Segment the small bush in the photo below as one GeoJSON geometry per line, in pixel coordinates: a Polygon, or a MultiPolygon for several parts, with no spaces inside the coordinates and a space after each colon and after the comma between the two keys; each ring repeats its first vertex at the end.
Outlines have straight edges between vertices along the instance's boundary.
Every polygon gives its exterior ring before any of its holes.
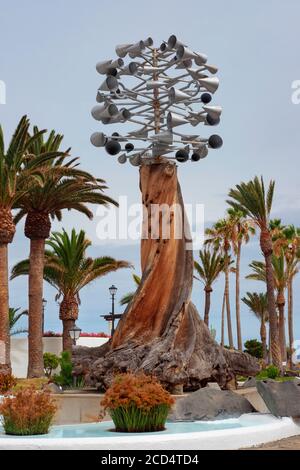
{"type": "Polygon", "coordinates": [[[73,379],[72,370],[73,366],[72,365],[71,354],[67,351],[63,351],[59,359],[59,364],[61,369],[59,374],[54,375],[53,380],[57,385],[59,385],[67,387],[72,385],[73,379]]]}
{"type": "Polygon", "coordinates": [[[122,374],[116,377],[112,385],[106,392],[101,404],[104,408],[108,410],[115,425],[116,431],[123,432],[142,432],[159,431],[165,429],[165,424],[169,410],[174,401],[171,395],[157,382],[155,378],[141,374],[136,376],[129,374],[122,374]]]}
{"type": "Polygon", "coordinates": [[[16,384],[17,382],[14,376],[11,374],[0,373],[0,394],[2,394],[6,393],[12,389],[16,384]]]}
{"type": "Polygon", "coordinates": [[[248,354],[259,359],[263,358],[263,350],[262,343],[255,339],[251,339],[253,340],[249,340],[244,343],[245,348],[244,352],[248,353],[248,354]]]}
{"type": "Polygon", "coordinates": [[[0,405],[0,414],[2,414],[3,426],[6,434],[15,435],[34,435],[47,434],[57,408],[53,400],[50,396],[49,392],[43,391],[37,391],[32,388],[26,388],[16,392],[15,396],[11,397],[6,397],[0,405]]]}
{"type": "Polygon", "coordinates": [[[57,368],[59,365],[60,361],[58,356],[54,354],[47,352],[43,353],[44,369],[46,377],[50,378],[52,374],[53,370],[57,369],[57,368]]]}
{"type": "Polygon", "coordinates": [[[271,379],[275,379],[280,376],[280,372],[278,368],[276,366],[272,365],[271,365],[266,368],[267,377],[271,379]]]}

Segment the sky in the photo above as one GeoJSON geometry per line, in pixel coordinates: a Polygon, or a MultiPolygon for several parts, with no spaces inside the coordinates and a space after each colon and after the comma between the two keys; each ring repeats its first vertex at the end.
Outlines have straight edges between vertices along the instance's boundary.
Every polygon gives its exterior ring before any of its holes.
{"type": "MultiPolygon", "coordinates": [[[[117,44],[130,43],[152,36],[157,46],[173,33],[191,48],[208,55],[208,62],[219,67],[220,86],[215,96],[215,103],[223,107],[222,122],[216,131],[223,137],[224,145],[220,150],[210,152],[208,157],[193,167],[189,164],[180,165],[178,171],[185,202],[204,204],[206,227],[225,214],[228,189],[241,181],[247,181],[255,175],[263,175],[266,181],[275,178],[276,186],[272,217],[280,217],[284,223],[293,223],[300,226],[300,205],[299,190],[300,106],[292,102],[292,83],[300,78],[300,65],[298,52],[300,5],[298,0],[253,0],[249,2],[214,0],[213,4],[200,0],[168,0],[143,3],[137,0],[87,1],[70,0],[45,2],[34,0],[0,0],[0,80],[6,84],[6,104],[0,104],[0,122],[8,140],[21,116],[26,113],[34,125],[64,134],[65,148],[72,146],[72,155],[80,157],[82,167],[107,181],[109,187],[108,194],[117,199],[126,194],[130,204],[139,202],[138,170],[130,165],[119,165],[101,149],[92,147],[89,140],[91,133],[101,129],[90,113],[101,78],[94,68],[98,61],[115,57],[114,48],[117,44]]],[[[134,287],[130,270],[121,270],[94,283],[82,291],[80,313],[78,324],[85,332],[107,331],[107,326],[100,316],[110,311],[109,287],[113,282],[118,288],[117,299],[134,287]]],[[[94,245],[88,250],[91,256],[107,255],[131,261],[139,274],[139,242],[117,243],[109,240],[100,242],[97,236],[98,216],[91,222],[77,213],[67,212],[61,223],[54,222],[52,230],[83,228],[94,245]]],[[[54,300],[55,291],[45,284],[46,311],[45,316],[45,330],[61,331],[57,305],[54,300]]],[[[9,250],[10,266],[27,256],[30,242],[23,236],[23,226],[20,222],[14,242],[9,250]]],[[[15,307],[27,308],[27,278],[21,278],[10,282],[10,305],[15,307]]],[[[212,298],[211,321],[219,338],[223,282],[221,278],[215,286],[212,298]]],[[[243,340],[259,336],[259,323],[242,304],[243,340]]],[[[248,263],[261,257],[257,240],[253,239],[243,250],[242,265],[242,277],[249,272],[248,263]]],[[[300,275],[295,284],[295,337],[300,338],[299,304],[300,275]]],[[[193,299],[201,315],[203,311],[204,296],[202,284],[194,282],[193,299]]],[[[242,280],[242,295],[249,290],[263,290],[263,284],[242,280]]],[[[231,278],[232,312],[234,317],[234,278],[231,278]]]]}

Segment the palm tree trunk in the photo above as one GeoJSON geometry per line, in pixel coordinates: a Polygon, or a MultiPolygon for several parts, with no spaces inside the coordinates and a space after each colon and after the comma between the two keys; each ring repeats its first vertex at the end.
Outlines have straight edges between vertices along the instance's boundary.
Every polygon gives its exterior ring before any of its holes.
{"type": "Polygon", "coordinates": [[[72,355],[73,340],[72,339],[70,335],[70,330],[74,327],[75,323],[75,320],[62,320],[63,328],[63,334],[62,338],[63,342],[63,351],[67,351],[72,355]]]}
{"type": "Polygon", "coordinates": [[[209,326],[209,316],[211,300],[211,296],[212,288],[208,286],[206,286],[204,290],[205,290],[205,302],[204,317],[204,321],[207,326],[209,326]]]}
{"type": "Polygon", "coordinates": [[[4,244],[0,244],[0,372],[10,372],[10,346],[9,323],[9,299],[8,276],[8,248],[7,244],[2,243],[4,244]]]}
{"type": "Polygon", "coordinates": [[[236,314],[237,334],[238,350],[242,351],[243,346],[242,343],[241,327],[240,312],[240,271],[241,249],[242,243],[239,239],[237,248],[236,267],[236,314]]]}
{"type": "Polygon", "coordinates": [[[265,363],[266,363],[268,358],[267,347],[267,335],[265,322],[263,318],[262,317],[261,324],[260,333],[262,345],[263,353],[263,358],[265,363]]]}
{"type": "Polygon", "coordinates": [[[28,346],[29,348],[28,355],[28,378],[40,377],[44,376],[43,357],[43,343],[42,320],[43,281],[44,261],[45,239],[30,239],[30,254],[29,277],[29,315],[28,319],[29,325],[28,346]]]}
{"type": "Polygon", "coordinates": [[[229,290],[229,268],[228,261],[226,261],[225,274],[225,293],[226,305],[227,319],[228,335],[229,345],[232,350],[234,347],[232,330],[231,315],[230,303],[229,290]]]}
{"type": "Polygon", "coordinates": [[[60,318],[63,324],[63,351],[68,351],[72,356],[72,351],[73,343],[72,339],[70,335],[70,330],[75,326],[75,322],[78,318],[78,302],[74,296],[65,296],[62,301],[60,305],[60,318]]]}
{"type": "Polygon", "coordinates": [[[289,343],[290,358],[289,360],[291,369],[293,366],[293,360],[292,355],[293,357],[294,339],[293,318],[293,279],[290,279],[288,283],[288,323],[289,343]]]}
{"type": "Polygon", "coordinates": [[[279,315],[279,339],[281,355],[281,360],[286,363],[287,358],[286,349],[286,345],[285,324],[285,315],[284,311],[285,303],[284,293],[280,291],[278,294],[277,303],[279,315]]]}
{"type": "Polygon", "coordinates": [[[223,300],[222,306],[221,321],[221,346],[224,346],[224,342],[225,324],[225,304],[226,300],[225,291],[224,289],[223,300]]]}
{"type": "Polygon", "coordinates": [[[271,351],[273,364],[278,367],[281,372],[282,370],[281,352],[280,350],[278,328],[277,316],[274,289],[273,267],[272,264],[272,252],[273,252],[271,236],[268,230],[261,230],[260,241],[261,248],[265,258],[266,272],[267,295],[268,301],[269,322],[270,328],[271,351]]]}

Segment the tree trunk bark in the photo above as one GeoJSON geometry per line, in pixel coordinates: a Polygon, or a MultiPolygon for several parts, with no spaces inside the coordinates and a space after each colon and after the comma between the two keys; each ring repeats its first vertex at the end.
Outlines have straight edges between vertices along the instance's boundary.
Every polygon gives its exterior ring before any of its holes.
{"type": "Polygon", "coordinates": [[[205,287],[205,303],[204,318],[204,322],[209,328],[209,316],[211,300],[211,296],[212,288],[208,286],[209,287],[205,287]]]}
{"type": "Polygon", "coordinates": [[[78,318],[78,302],[74,296],[68,297],[70,296],[65,296],[62,301],[60,305],[60,318],[63,324],[63,351],[68,351],[72,356],[73,341],[70,335],[70,330],[74,327],[75,323],[78,318]]]}
{"type": "Polygon", "coordinates": [[[224,346],[225,336],[225,305],[226,301],[225,290],[224,290],[222,306],[221,319],[221,344],[222,348],[224,346]]]}
{"type": "Polygon", "coordinates": [[[0,247],[0,373],[9,373],[11,369],[10,362],[10,343],[9,320],[9,298],[8,275],[8,248],[7,244],[2,244],[1,242],[0,247]]]}
{"type": "Polygon", "coordinates": [[[279,337],[281,356],[281,360],[285,362],[286,362],[287,358],[286,345],[285,322],[285,311],[284,313],[285,306],[285,302],[284,293],[280,291],[278,294],[277,301],[278,310],[279,314],[279,337]]]}
{"type": "Polygon", "coordinates": [[[241,328],[240,309],[240,271],[241,249],[242,243],[239,239],[238,244],[237,250],[236,265],[236,315],[237,333],[238,351],[242,351],[243,347],[242,340],[241,328]]]}
{"type": "MultiPolygon", "coordinates": [[[[226,261],[225,272],[225,293],[226,305],[227,319],[228,337],[229,345],[232,350],[234,347],[231,317],[230,299],[229,282],[229,266],[228,261],[226,261]]],[[[226,252],[226,258],[228,258],[228,254],[226,252]]]]}
{"type": "Polygon", "coordinates": [[[265,363],[267,363],[268,358],[267,345],[267,336],[266,327],[264,319],[262,319],[261,322],[260,334],[261,338],[263,353],[263,358],[265,363]]]}
{"type": "Polygon", "coordinates": [[[28,321],[29,325],[28,344],[28,378],[35,378],[44,376],[43,357],[43,347],[42,316],[43,306],[42,302],[43,296],[43,281],[44,261],[45,239],[34,239],[30,241],[30,254],[29,277],[29,312],[28,321]]]}
{"type": "Polygon", "coordinates": [[[155,375],[169,390],[188,389],[196,389],[204,385],[210,380],[217,381],[223,388],[233,378],[234,374],[249,371],[252,375],[257,373],[258,365],[256,360],[243,353],[230,353],[223,349],[213,340],[207,327],[190,300],[193,280],[193,256],[190,236],[187,230],[188,224],[184,214],[184,209],[180,187],[177,180],[177,170],[175,165],[164,161],[160,163],[142,166],[140,170],[140,184],[144,206],[143,235],[141,247],[142,280],[137,292],[119,322],[111,342],[104,347],[89,352],[86,348],[74,348],[75,373],[80,374],[89,367],[90,369],[87,379],[101,389],[109,386],[115,373],[130,371],[135,373],[139,371],[155,375]],[[159,226],[149,226],[153,217],[151,210],[154,203],[165,209],[173,208],[169,217],[159,216],[159,226]],[[180,216],[184,219],[186,231],[179,225],[180,216]],[[166,232],[166,227],[170,229],[170,237],[166,232]]]}
{"type": "Polygon", "coordinates": [[[278,324],[277,317],[274,287],[273,269],[272,262],[272,254],[273,250],[271,237],[269,231],[266,229],[261,231],[260,240],[261,248],[265,258],[266,272],[267,295],[268,301],[269,323],[270,327],[270,331],[271,351],[273,364],[277,367],[282,371],[282,364],[280,347],[279,342],[278,324]]]}
{"type": "Polygon", "coordinates": [[[290,367],[293,368],[293,357],[294,341],[294,337],[293,316],[293,279],[289,279],[291,280],[288,283],[288,322],[289,344],[289,352],[290,360],[289,358],[290,367]]]}

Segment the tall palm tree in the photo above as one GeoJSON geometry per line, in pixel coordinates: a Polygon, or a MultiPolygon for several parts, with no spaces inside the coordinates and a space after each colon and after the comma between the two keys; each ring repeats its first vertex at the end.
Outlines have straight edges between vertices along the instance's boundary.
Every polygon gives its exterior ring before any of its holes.
{"type": "MultiPolygon", "coordinates": [[[[279,319],[278,323],[279,331],[279,340],[282,360],[286,362],[286,348],[285,325],[285,316],[284,312],[285,304],[285,290],[287,286],[287,272],[285,268],[285,259],[283,250],[282,248],[279,257],[274,254],[272,256],[272,266],[273,270],[274,286],[277,293],[276,302],[279,314],[279,319]]],[[[266,267],[264,262],[254,261],[248,266],[252,269],[252,273],[245,277],[248,279],[256,280],[266,282],[266,267]]]]}
{"type": "Polygon", "coordinates": [[[266,322],[268,322],[268,312],[267,293],[255,293],[247,292],[245,297],[242,298],[242,300],[256,316],[260,321],[260,335],[262,344],[263,354],[263,358],[266,363],[268,355],[267,348],[267,341],[266,322]]]}
{"type": "Polygon", "coordinates": [[[41,131],[31,138],[28,134],[30,123],[28,117],[22,116],[6,150],[5,146],[3,131],[0,125],[0,300],[0,358],[0,370],[10,370],[10,346],[9,323],[8,261],[8,246],[13,240],[16,229],[12,214],[12,210],[15,205],[25,193],[28,187],[35,182],[40,185],[42,178],[39,169],[40,165],[47,161],[49,154],[39,155],[34,161],[25,159],[25,155],[28,149],[45,131],[41,131]]]}
{"type": "Polygon", "coordinates": [[[208,238],[205,241],[205,245],[209,245],[213,246],[216,250],[220,250],[224,258],[225,287],[225,300],[227,316],[228,337],[229,343],[230,348],[234,348],[232,328],[230,303],[229,290],[230,254],[229,256],[231,245],[232,234],[233,226],[232,221],[228,218],[217,221],[211,228],[207,228],[205,232],[208,238]]]}
{"type": "Polygon", "coordinates": [[[31,185],[19,199],[16,206],[20,209],[15,218],[16,223],[25,216],[25,236],[30,239],[29,298],[29,333],[28,337],[29,347],[28,377],[39,377],[44,374],[43,359],[42,324],[43,277],[45,241],[49,237],[51,228],[51,219],[61,220],[63,209],[73,209],[82,213],[92,220],[93,214],[86,205],[87,203],[108,205],[108,203],[117,204],[114,200],[103,193],[106,188],[105,181],[94,177],[85,171],[78,169],[78,158],[68,160],[69,149],[60,153],[60,148],[63,137],[52,130],[47,138],[40,134],[38,128],[34,127],[33,136],[40,136],[27,148],[32,161],[38,155],[47,152],[55,152],[60,156],[46,163],[43,168],[44,184],[31,185]]]}
{"type": "Polygon", "coordinates": [[[224,269],[224,257],[215,249],[212,253],[209,249],[199,250],[200,263],[194,260],[194,267],[198,275],[194,277],[204,284],[205,297],[204,320],[205,324],[209,327],[209,317],[211,298],[210,300],[211,294],[213,290],[212,286],[219,276],[224,269]]]}
{"type": "Polygon", "coordinates": [[[293,284],[295,276],[299,272],[300,254],[300,229],[295,227],[294,225],[283,226],[280,219],[278,219],[277,224],[273,221],[271,221],[272,225],[272,230],[274,245],[274,252],[277,254],[284,250],[286,264],[287,286],[288,308],[288,329],[289,339],[290,361],[290,365],[292,368],[292,355],[294,347],[294,338],[293,315],[293,284]]]}
{"type": "Polygon", "coordinates": [[[26,333],[29,331],[25,328],[21,329],[17,329],[15,330],[14,328],[19,320],[24,316],[28,316],[28,310],[24,310],[20,312],[19,313],[20,308],[14,308],[10,307],[9,310],[9,320],[10,336],[13,336],[22,333],[26,333]]]}
{"type": "MultiPolygon", "coordinates": [[[[124,295],[119,302],[121,306],[124,306],[129,304],[132,300],[134,296],[136,291],[132,292],[130,292],[124,295]]],[[[141,283],[141,277],[136,274],[133,274],[132,276],[136,286],[136,290],[138,288],[141,283]]]]}
{"type": "MultiPolygon", "coordinates": [[[[63,350],[72,351],[72,341],[69,333],[78,317],[78,313],[80,301],[80,291],[93,281],[107,274],[122,268],[127,268],[132,266],[126,261],[119,260],[109,257],[92,258],[87,256],[86,252],[91,243],[86,237],[85,233],[82,229],[78,234],[73,228],[70,237],[64,229],[61,233],[55,231],[46,243],[51,250],[46,249],[44,253],[45,262],[43,275],[45,280],[58,291],[55,300],[61,299],[59,316],[63,324],[63,350]]],[[[28,259],[20,262],[12,268],[11,280],[21,275],[28,275],[30,272],[30,260],[28,259]]]]}
{"type": "Polygon", "coordinates": [[[236,256],[235,274],[236,282],[236,314],[237,336],[238,348],[241,352],[243,348],[241,328],[240,309],[240,271],[241,255],[242,245],[248,243],[250,239],[250,235],[255,235],[255,229],[253,223],[250,219],[246,218],[245,213],[239,210],[233,208],[229,208],[228,211],[229,216],[233,222],[232,239],[233,250],[236,256]]]}
{"type": "Polygon", "coordinates": [[[229,194],[230,199],[227,201],[230,206],[238,210],[244,211],[249,218],[251,218],[260,230],[260,246],[265,259],[269,318],[271,345],[271,350],[273,363],[282,371],[281,351],[280,350],[276,308],[272,261],[273,246],[271,234],[269,226],[270,215],[274,192],[275,182],[271,180],[266,192],[264,182],[262,176],[259,180],[258,176],[246,183],[242,182],[233,189],[230,189],[229,194]]]}

